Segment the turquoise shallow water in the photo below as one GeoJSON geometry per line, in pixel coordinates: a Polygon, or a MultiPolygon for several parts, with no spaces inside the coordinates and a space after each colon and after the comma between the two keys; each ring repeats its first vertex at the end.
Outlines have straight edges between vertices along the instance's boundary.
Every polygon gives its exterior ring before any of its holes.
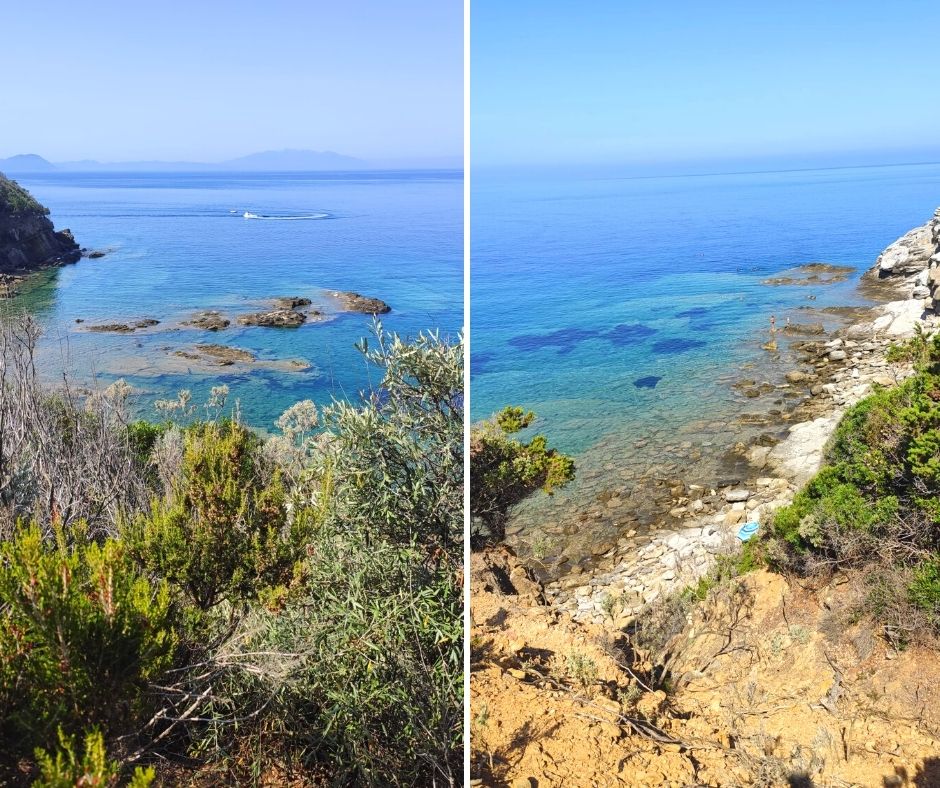
{"type": "Polygon", "coordinates": [[[311,398],[323,404],[335,397],[354,397],[375,381],[375,371],[367,370],[353,344],[370,331],[370,316],[345,313],[328,322],[308,324],[296,330],[234,327],[217,333],[173,328],[193,312],[209,308],[234,313],[258,309],[267,297],[298,294],[330,308],[324,290],[353,290],[385,300],[394,310],[382,318],[387,328],[408,336],[432,328],[454,337],[462,326],[463,278],[462,249],[462,180],[460,172],[402,172],[398,173],[260,174],[44,174],[17,179],[48,207],[57,228],[70,227],[81,246],[109,250],[105,257],[57,269],[46,283],[21,298],[45,326],[41,360],[47,372],[56,373],[65,365],[83,381],[95,376],[103,384],[124,376],[139,392],[134,401],[143,414],[152,414],[152,401],[188,387],[199,401],[211,386],[226,382],[249,423],[267,428],[284,409],[298,399],[311,398]],[[224,343],[253,351],[262,361],[299,358],[313,365],[307,372],[288,372],[261,366],[248,372],[167,369],[166,360],[173,350],[202,342],[224,343]],[[146,317],[162,320],[157,329],[127,335],[93,334],[82,329],[89,323],[117,322],[146,317]],[[244,219],[245,211],[276,220],[244,219]]]}
{"type": "Polygon", "coordinates": [[[940,201],[940,164],[751,174],[630,179],[609,171],[478,171],[472,179],[471,404],[473,419],[483,418],[509,403],[536,410],[539,430],[577,459],[577,481],[552,499],[538,495],[521,507],[512,530],[534,541],[547,533],[572,542],[606,542],[637,524],[636,512],[648,507],[652,484],[668,485],[670,478],[707,481],[728,446],[748,435],[738,422],[742,411],[768,412],[781,401],[746,401],[729,386],[738,375],[772,379],[785,360],[771,360],[760,345],[768,340],[768,318],[827,322],[823,307],[861,303],[856,280],[889,242],[929,218],[940,201]],[[851,266],[856,273],[845,282],[823,286],[767,286],[764,279],[811,261],[851,266]],[[624,504],[612,510],[604,504],[612,495],[624,504]]]}

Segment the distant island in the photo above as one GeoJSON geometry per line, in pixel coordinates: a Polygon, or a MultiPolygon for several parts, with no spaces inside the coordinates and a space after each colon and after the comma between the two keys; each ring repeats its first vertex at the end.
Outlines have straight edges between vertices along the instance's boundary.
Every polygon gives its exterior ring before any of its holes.
{"type": "Polygon", "coordinates": [[[291,172],[377,170],[398,169],[458,169],[462,167],[462,159],[459,155],[451,156],[405,159],[394,161],[370,161],[330,151],[284,149],[276,151],[263,151],[216,163],[154,160],[119,162],[102,162],[94,160],[85,160],[54,163],[35,153],[19,154],[0,160],[0,171],[16,175],[52,172],[101,172],[105,171],[124,172],[291,172]]]}

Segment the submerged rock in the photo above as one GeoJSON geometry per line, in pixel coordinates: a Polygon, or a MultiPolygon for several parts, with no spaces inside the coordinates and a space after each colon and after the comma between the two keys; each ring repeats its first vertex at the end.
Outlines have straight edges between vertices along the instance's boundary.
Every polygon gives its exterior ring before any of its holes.
{"type": "Polygon", "coordinates": [[[661,376],[655,376],[652,375],[639,378],[632,383],[636,388],[643,389],[652,389],[656,387],[658,383],[662,378],[661,376]]]}
{"type": "Polygon", "coordinates": [[[854,270],[851,266],[844,266],[826,263],[817,262],[802,265],[785,271],[782,275],[764,280],[763,285],[782,286],[825,285],[846,281],[854,270]]]}
{"type": "Polygon", "coordinates": [[[697,339],[675,338],[668,338],[654,343],[652,347],[653,352],[659,354],[664,355],[679,354],[706,346],[706,342],[697,339]]]}
{"type": "Polygon", "coordinates": [[[178,357],[203,364],[214,366],[231,366],[237,362],[242,363],[249,363],[254,362],[255,356],[247,351],[220,345],[197,345],[195,350],[180,350],[174,351],[174,355],[178,357]]]}
{"type": "MultiPolygon", "coordinates": [[[[158,325],[160,321],[152,318],[148,318],[126,323],[111,323],[99,324],[88,326],[87,330],[99,333],[132,333],[138,329],[148,328],[158,325]]],[[[75,322],[82,322],[80,318],[75,322]]]]}

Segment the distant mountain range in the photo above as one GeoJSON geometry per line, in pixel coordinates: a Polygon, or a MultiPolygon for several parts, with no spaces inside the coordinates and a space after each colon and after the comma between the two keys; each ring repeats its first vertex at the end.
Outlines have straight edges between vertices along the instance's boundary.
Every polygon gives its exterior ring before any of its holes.
{"type": "Polygon", "coordinates": [[[53,163],[36,154],[21,154],[0,160],[0,171],[11,175],[61,171],[92,172],[112,171],[133,172],[211,172],[216,171],[261,172],[372,170],[399,169],[462,169],[462,160],[460,156],[376,162],[372,162],[330,151],[282,150],[260,152],[218,163],[147,161],[119,162],[103,162],[88,160],[53,163]]]}
{"type": "Polygon", "coordinates": [[[9,173],[14,173],[23,172],[27,173],[57,170],[57,167],[40,156],[33,154],[21,154],[4,159],[0,159],[0,172],[9,173]]]}

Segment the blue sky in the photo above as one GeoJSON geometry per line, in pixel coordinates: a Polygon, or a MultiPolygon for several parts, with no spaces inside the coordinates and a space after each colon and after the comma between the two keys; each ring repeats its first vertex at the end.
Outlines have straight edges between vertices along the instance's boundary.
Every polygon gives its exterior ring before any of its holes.
{"type": "Polygon", "coordinates": [[[40,1],[0,0],[0,157],[35,152],[53,161],[92,158],[107,161],[145,159],[218,161],[261,150],[292,148],[327,149],[371,160],[461,155],[463,142],[463,0],[224,0],[158,0],[154,3],[125,0],[40,1]]]}
{"type": "Polygon", "coordinates": [[[922,160],[925,156],[940,160],[940,108],[936,40],[937,5],[919,0],[747,2],[653,2],[600,0],[580,3],[525,0],[473,0],[471,4],[471,136],[474,164],[579,163],[621,162],[628,164],[765,159],[826,161],[829,154],[873,162],[883,158],[922,160]]]}

